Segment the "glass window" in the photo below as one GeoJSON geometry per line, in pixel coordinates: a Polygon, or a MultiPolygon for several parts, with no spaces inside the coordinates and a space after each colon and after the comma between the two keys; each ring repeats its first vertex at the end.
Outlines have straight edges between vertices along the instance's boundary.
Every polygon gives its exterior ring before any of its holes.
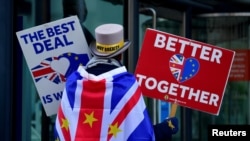
{"type": "Polygon", "coordinates": [[[229,78],[224,95],[219,115],[218,116],[210,115],[203,113],[194,111],[192,116],[193,124],[193,139],[198,141],[199,140],[207,141],[207,126],[211,124],[249,124],[250,120],[249,119],[249,100],[250,96],[249,91],[249,33],[249,22],[250,18],[245,16],[233,16],[233,14],[229,14],[232,16],[225,16],[218,14],[210,14],[198,17],[193,20],[193,39],[236,51],[235,57],[229,78]]]}

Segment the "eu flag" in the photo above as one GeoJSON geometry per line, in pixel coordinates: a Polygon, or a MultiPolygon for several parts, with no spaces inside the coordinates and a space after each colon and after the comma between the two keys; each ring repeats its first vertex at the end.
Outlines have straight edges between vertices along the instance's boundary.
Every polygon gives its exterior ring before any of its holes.
{"type": "Polygon", "coordinates": [[[70,52],[68,52],[55,57],[49,57],[40,62],[41,63],[31,69],[33,77],[34,77],[35,81],[36,82],[37,82],[43,78],[45,78],[52,82],[56,84],[64,83],[65,82],[67,77],[73,72],[76,71],[79,66],[80,65],[81,65],[85,66],[89,60],[89,56],[86,54],[78,54],[70,52]],[[51,67],[51,63],[55,60],[59,60],[61,59],[64,58],[68,60],[69,61],[69,65],[65,74],[62,74],[58,72],[51,67]]]}

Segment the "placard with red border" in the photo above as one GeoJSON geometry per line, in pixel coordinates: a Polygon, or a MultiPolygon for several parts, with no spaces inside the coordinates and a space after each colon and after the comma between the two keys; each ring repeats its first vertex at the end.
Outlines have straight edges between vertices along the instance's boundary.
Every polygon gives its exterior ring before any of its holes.
{"type": "Polygon", "coordinates": [[[178,104],[178,105],[205,112],[211,114],[218,115],[220,109],[231,68],[235,53],[234,51],[208,44],[204,43],[167,33],[153,29],[148,28],[146,31],[137,66],[136,65],[135,75],[142,89],[143,94],[146,96],[178,104]]]}

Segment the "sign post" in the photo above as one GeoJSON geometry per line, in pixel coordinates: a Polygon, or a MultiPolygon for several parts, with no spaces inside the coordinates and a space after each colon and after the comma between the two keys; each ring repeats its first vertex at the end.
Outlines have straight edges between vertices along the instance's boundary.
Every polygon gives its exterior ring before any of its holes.
{"type": "Polygon", "coordinates": [[[146,96],[166,101],[190,108],[216,115],[218,115],[222,101],[235,53],[234,51],[192,40],[160,31],[148,28],[146,31],[142,47],[141,52],[135,72],[136,77],[140,85],[145,96],[146,96]]]}

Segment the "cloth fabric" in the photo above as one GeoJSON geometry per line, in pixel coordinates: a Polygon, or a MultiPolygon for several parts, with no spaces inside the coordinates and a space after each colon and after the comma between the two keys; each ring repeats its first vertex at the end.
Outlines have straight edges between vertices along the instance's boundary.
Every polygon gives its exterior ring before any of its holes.
{"type": "MultiPolygon", "coordinates": [[[[173,118],[168,118],[160,123],[153,125],[153,127],[155,135],[155,140],[158,141],[171,141],[172,139],[172,135],[177,133],[179,129],[178,126],[178,119],[175,117],[171,117],[173,118]]],[[[86,69],[89,73],[93,74],[98,75],[123,66],[119,61],[113,58],[103,58],[93,57],[86,65],[86,69]]]]}
{"type": "Polygon", "coordinates": [[[113,58],[99,58],[95,56],[93,56],[89,62],[85,65],[88,72],[96,75],[98,75],[102,73],[109,71],[115,68],[121,67],[123,65],[120,62],[113,58]],[[93,67],[97,67],[103,69],[101,70],[99,70],[98,74],[96,73],[98,72],[92,72],[93,67]],[[107,66],[108,68],[108,66],[113,68],[109,68],[106,70],[104,70],[107,66]],[[100,65],[104,65],[104,66],[106,65],[106,67],[104,67],[104,68],[99,66],[100,65]]]}
{"type": "MultiPolygon", "coordinates": [[[[96,75],[89,73],[81,66],[80,66],[77,71],[73,73],[68,77],[63,95],[56,119],[55,126],[55,135],[57,140],[64,141],[130,141],[154,141],[155,139],[153,127],[148,115],[142,94],[137,82],[133,74],[128,73],[125,67],[119,67],[108,71],[100,74],[101,75],[96,75]]],[[[111,65],[105,64],[111,66],[111,65]]]]}
{"type": "Polygon", "coordinates": [[[154,126],[155,140],[158,141],[171,141],[172,139],[172,134],[176,134],[178,131],[179,130],[178,125],[178,119],[175,117],[171,117],[173,118],[168,118],[166,119],[162,122],[158,124],[155,124],[154,126]]]}

